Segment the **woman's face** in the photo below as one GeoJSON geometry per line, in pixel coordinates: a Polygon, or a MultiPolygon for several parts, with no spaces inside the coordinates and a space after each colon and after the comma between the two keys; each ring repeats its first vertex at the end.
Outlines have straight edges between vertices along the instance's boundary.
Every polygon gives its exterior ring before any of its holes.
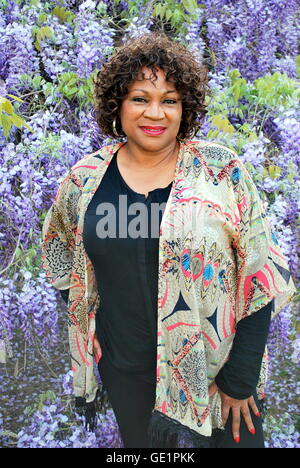
{"type": "MultiPolygon", "coordinates": [[[[180,93],[176,89],[174,83],[165,81],[165,74],[162,69],[158,69],[157,74],[157,80],[153,83],[148,79],[142,81],[138,80],[131,83],[128,88],[128,93],[124,98],[121,106],[120,115],[122,128],[127,137],[128,142],[133,143],[146,151],[158,151],[175,142],[180,126],[182,114],[182,105],[180,93]]],[[[140,70],[145,73],[145,78],[150,78],[152,71],[146,67],[144,67],[140,70]]]]}

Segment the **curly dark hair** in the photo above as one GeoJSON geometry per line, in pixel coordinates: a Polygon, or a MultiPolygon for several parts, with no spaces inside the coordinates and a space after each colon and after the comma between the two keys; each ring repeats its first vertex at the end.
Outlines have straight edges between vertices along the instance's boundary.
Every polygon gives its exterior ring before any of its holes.
{"type": "MultiPolygon", "coordinates": [[[[128,94],[128,85],[137,79],[143,66],[147,66],[152,72],[156,81],[157,77],[155,71],[159,68],[165,72],[166,80],[174,83],[176,90],[181,94],[182,104],[182,116],[180,128],[177,138],[186,139],[198,131],[207,112],[205,102],[205,96],[211,94],[208,84],[208,70],[203,64],[198,62],[193,54],[183,45],[169,38],[164,32],[150,32],[129,41],[120,47],[116,51],[102,67],[94,79],[94,106],[95,118],[102,134],[116,138],[113,130],[112,123],[119,114],[123,98],[128,94]]],[[[120,136],[125,136],[118,117],[116,129],[120,136]]]]}

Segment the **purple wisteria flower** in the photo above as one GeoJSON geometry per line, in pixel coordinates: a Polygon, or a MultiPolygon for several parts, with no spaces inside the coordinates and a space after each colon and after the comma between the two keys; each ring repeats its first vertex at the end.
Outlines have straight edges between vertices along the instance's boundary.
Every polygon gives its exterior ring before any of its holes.
{"type": "Polygon", "coordinates": [[[5,84],[8,91],[13,94],[18,87],[21,74],[27,73],[30,74],[36,72],[39,68],[39,61],[36,50],[34,49],[31,26],[17,23],[7,24],[4,34],[4,37],[2,41],[6,55],[2,60],[5,62],[5,70],[2,69],[2,75],[5,80],[5,84]]]}
{"type": "Polygon", "coordinates": [[[39,54],[42,60],[43,66],[45,71],[52,80],[58,80],[60,73],[73,72],[77,70],[77,58],[74,51],[76,40],[74,36],[74,25],[66,24],[61,24],[59,18],[54,15],[51,24],[51,29],[53,33],[50,37],[46,36],[43,40],[40,41],[40,46],[41,50],[39,54]]]}
{"type": "Polygon", "coordinates": [[[60,384],[63,388],[63,393],[56,395],[52,391],[39,396],[44,402],[42,407],[38,409],[35,407],[29,408],[25,411],[31,414],[31,418],[30,423],[23,428],[18,434],[17,447],[22,448],[122,448],[123,444],[115,417],[112,409],[108,409],[106,414],[98,414],[97,419],[97,426],[95,432],[90,432],[85,429],[83,417],[76,415],[68,398],[72,393],[72,370],[66,374],[60,377],[60,384]]]}
{"type": "MultiPolygon", "coordinates": [[[[273,72],[273,67],[279,70],[278,53],[282,56],[288,56],[295,59],[298,53],[299,29],[297,14],[299,7],[297,0],[289,2],[282,0],[271,0],[267,2],[260,0],[248,0],[244,1],[228,0],[210,0],[205,2],[205,12],[207,27],[207,34],[210,45],[216,56],[216,71],[226,70],[237,67],[245,78],[252,80],[268,72],[273,72]]],[[[295,68],[293,68],[291,77],[295,77],[295,68]]],[[[284,72],[291,69],[284,66],[284,72]]]]}
{"type": "Polygon", "coordinates": [[[82,3],[76,18],[76,25],[74,34],[76,39],[76,48],[75,52],[77,59],[77,72],[79,76],[85,78],[89,76],[94,69],[100,69],[102,64],[112,53],[114,46],[113,40],[115,33],[112,29],[109,28],[105,20],[96,20],[91,9],[95,7],[95,2],[90,1],[82,3]]]}

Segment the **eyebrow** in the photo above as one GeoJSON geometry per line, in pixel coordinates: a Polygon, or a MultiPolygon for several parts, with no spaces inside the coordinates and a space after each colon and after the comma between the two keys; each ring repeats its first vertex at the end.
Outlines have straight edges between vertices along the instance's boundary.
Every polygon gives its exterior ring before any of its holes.
{"type": "MultiPolygon", "coordinates": [[[[135,91],[139,91],[143,92],[147,94],[148,94],[150,93],[146,90],[140,89],[136,89],[138,88],[131,90],[130,93],[131,93],[135,91]]],[[[178,92],[175,88],[174,90],[166,90],[163,94],[173,93],[177,93],[178,92]]]]}

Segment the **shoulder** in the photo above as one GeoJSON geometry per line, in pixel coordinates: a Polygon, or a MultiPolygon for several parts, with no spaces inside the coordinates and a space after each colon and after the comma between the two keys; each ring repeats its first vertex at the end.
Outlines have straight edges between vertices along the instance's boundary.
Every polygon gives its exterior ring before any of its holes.
{"type": "Polygon", "coordinates": [[[118,144],[111,144],[102,147],[95,152],[86,154],[71,167],[66,174],[64,180],[70,187],[76,186],[80,188],[84,185],[84,182],[88,177],[92,176],[94,171],[98,169],[101,165],[106,163],[106,161],[111,159],[112,154],[117,150],[118,144]]]}
{"type": "Polygon", "coordinates": [[[85,155],[79,160],[71,167],[70,172],[78,174],[82,173],[87,173],[91,171],[96,167],[98,167],[102,163],[109,158],[109,157],[116,149],[117,145],[114,144],[104,146],[96,151],[85,155]]]}
{"type": "MultiPolygon", "coordinates": [[[[242,160],[234,149],[218,143],[216,142],[207,142],[204,140],[199,140],[195,141],[190,141],[186,143],[187,148],[192,160],[186,163],[189,167],[193,165],[199,166],[198,159],[204,165],[209,177],[214,177],[216,186],[223,180],[227,180],[227,184],[228,188],[233,187],[234,191],[239,190],[241,186],[245,189],[254,186],[254,182],[248,170],[242,160]]],[[[197,171],[195,171],[195,175],[197,178],[197,171]]]]}
{"type": "Polygon", "coordinates": [[[223,145],[216,142],[208,142],[204,140],[193,140],[186,143],[187,147],[194,152],[199,152],[205,159],[208,164],[210,160],[218,161],[221,163],[228,163],[229,161],[239,159],[237,154],[235,150],[223,145]]]}
{"type": "Polygon", "coordinates": [[[236,172],[242,172],[244,177],[252,179],[250,174],[249,174],[248,170],[240,157],[235,149],[229,147],[216,142],[207,142],[204,140],[198,140],[196,141],[190,141],[186,143],[187,147],[191,150],[193,154],[199,153],[205,161],[205,163],[209,166],[210,164],[215,167],[223,168],[228,167],[236,172]]]}

